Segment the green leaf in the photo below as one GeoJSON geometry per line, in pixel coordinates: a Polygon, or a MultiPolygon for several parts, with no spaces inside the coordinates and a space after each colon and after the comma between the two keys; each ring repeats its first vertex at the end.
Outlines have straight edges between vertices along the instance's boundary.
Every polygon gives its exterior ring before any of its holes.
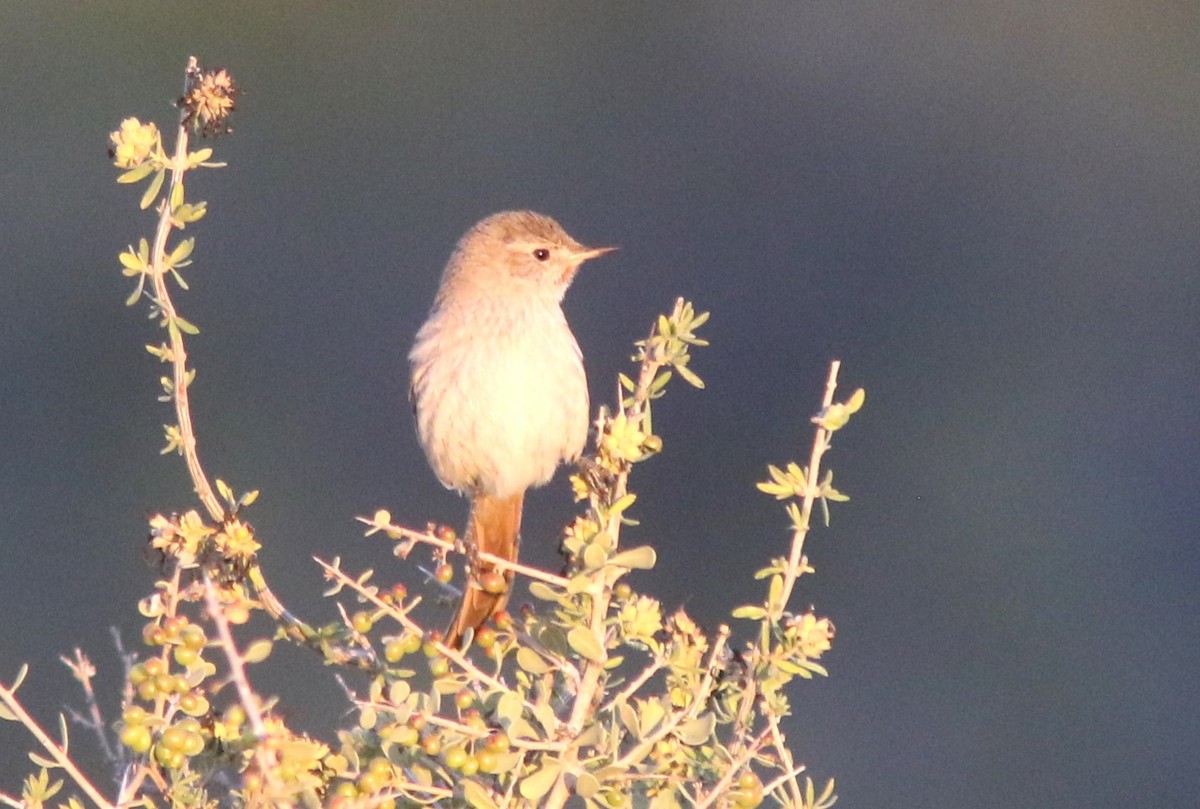
{"type": "Polygon", "coordinates": [[[179,266],[181,262],[187,259],[193,251],[195,244],[195,238],[191,237],[180,242],[165,259],[166,263],[170,266],[179,266]]]}
{"type": "Polygon", "coordinates": [[[783,591],[783,576],[775,575],[770,579],[767,603],[768,609],[775,611],[780,610],[784,606],[781,602],[783,591]]]}
{"type": "Polygon", "coordinates": [[[574,788],[575,794],[582,798],[587,799],[591,798],[596,795],[600,788],[600,784],[594,775],[585,771],[580,773],[577,777],[574,788]]]}
{"type": "Polygon", "coordinates": [[[679,739],[686,745],[695,747],[707,742],[711,737],[716,721],[715,715],[711,713],[705,713],[700,716],[681,724],[676,730],[679,739]]]}
{"type": "Polygon", "coordinates": [[[122,265],[130,270],[138,272],[145,272],[147,268],[145,263],[141,257],[132,252],[132,248],[128,251],[124,251],[119,254],[119,260],[122,265]]]}
{"type": "Polygon", "coordinates": [[[567,593],[571,595],[577,595],[586,592],[591,588],[592,582],[591,576],[587,573],[579,573],[571,578],[568,582],[567,589],[567,593]]]}
{"type": "Polygon", "coordinates": [[[243,655],[244,662],[251,664],[262,662],[270,655],[273,645],[273,641],[266,639],[261,639],[253,642],[247,647],[243,655]]]}
{"type": "Polygon", "coordinates": [[[10,687],[10,691],[15,693],[20,687],[28,673],[29,667],[27,663],[23,663],[19,668],[13,683],[10,687]]]}
{"type": "Polygon", "coordinates": [[[35,764],[46,769],[54,769],[60,766],[58,763],[37,753],[29,752],[28,755],[29,759],[35,764]]]}
{"type": "Polygon", "coordinates": [[[705,384],[701,378],[692,371],[685,365],[681,363],[674,364],[675,369],[683,379],[697,389],[704,389],[705,384]]]}
{"type": "Polygon", "coordinates": [[[608,552],[597,543],[589,543],[584,549],[582,556],[582,561],[586,570],[594,570],[604,565],[608,559],[608,552]]]}
{"type": "Polygon", "coordinates": [[[627,493],[620,498],[610,506],[609,510],[610,514],[621,514],[635,503],[638,496],[634,493],[627,493]]]}
{"type": "Polygon", "coordinates": [[[502,694],[495,707],[495,713],[497,718],[504,727],[520,718],[522,713],[522,701],[519,695],[511,690],[502,694]]]}
{"type": "Polygon", "coordinates": [[[128,184],[137,182],[150,174],[156,168],[152,162],[148,161],[141,165],[124,172],[117,177],[117,182],[123,184],[128,184]]]}
{"type": "Polygon", "coordinates": [[[199,328],[181,317],[176,316],[172,322],[181,331],[190,335],[195,335],[199,334],[199,328]]]}
{"type": "Polygon", "coordinates": [[[766,616],[766,611],[761,606],[751,605],[746,605],[735,608],[732,612],[732,617],[737,618],[753,620],[760,620],[766,616]]]}
{"type": "Polygon", "coordinates": [[[547,673],[551,671],[553,667],[539,655],[528,647],[524,646],[518,649],[516,657],[517,663],[524,670],[535,675],[539,675],[547,673]]]}
{"type": "Polygon", "coordinates": [[[183,205],[185,197],[184,183],[181,180],[174,183],[170,191],[170,207],[173,212],[183,205]]]}
{"type": "Polygon", "coordinates": [[[558,760],[550,759],[540,768],[522,780],[519,789],[521,796],[530,801],[538,801],[550,791],[558,777],[562,767],[558,760]]]}
{"type": "Polygon", "coordinates": [[[568,642],[573,650],[586,659],[592,662],[602,662],[604,658],[604,650],[597,638],[591,631],[580,625],[572,628],[568,634],[568,642]]]}
{"type": "Polygon", "coordinates": [[[544,582],[538,581],[530,582],[529,591],[532,596],[540,600],[558,603],[561,597],[559,591],[544,582]]]}
{"type": "Polygon", "coordinates": [[[657,557],[654,548],[647,545],[619,552],[608,560],[608,565],[643,570],[652,569],[656,564],[657,557]]]}
{"type": "Polygon", "coordinates": [[[648,699],[640,702],[639,707],[639,723],[644,734],[649,734],[654,730],[667,714],[666,709],[663,704],[659,699],[648,699]]]}
{"type": "Polygon", "coordinates": [[[493,799],[488,791],[481,784],[476,781],[465,778],[462,782],[463,797],[469,805],[475,809],[498,809],[498,805],[493,799]]]}
{"type": "Polygon", "coordinates": [[[640,726],[636,711],[626,702],[622,701],[616,705],[618,718],[629,734],[636,737],[641,735],[640,726]]]}
{"type": "Polygon", "coordinates": [[[13,721],[17,721],[17,716],[4,704],[0,703],[0,720],[13,721]]]}
{"type": "Polygon", "coordinates": [[[159,170],[145,191],[139,203],[139,208],[145,210],[154,202],[161,190],[165,176],[165,170],[159,170]]]}
{"type": "Polygon", "coordinates": [[[208,160],[213,155],[213,149],[207,147],[190,153],[188,156],[189,167],[193,168],[208,160]]]}

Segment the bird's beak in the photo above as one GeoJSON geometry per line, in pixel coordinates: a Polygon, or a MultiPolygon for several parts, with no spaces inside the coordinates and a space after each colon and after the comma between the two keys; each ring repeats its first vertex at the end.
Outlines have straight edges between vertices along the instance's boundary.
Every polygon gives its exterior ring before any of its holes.
{"type": "Polygon", "coordinates": [[[584,248],[574,254],[574,257],[581,263],[588,260],[599,257],[617,250],[615,246],[592,248],[584,248]]]}

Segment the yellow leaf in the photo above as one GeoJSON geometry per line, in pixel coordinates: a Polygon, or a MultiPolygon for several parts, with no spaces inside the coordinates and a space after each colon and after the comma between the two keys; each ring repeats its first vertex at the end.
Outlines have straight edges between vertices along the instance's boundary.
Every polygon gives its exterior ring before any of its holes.
{"type": "Polygon", "coordinates": [[[602,662],[604,658],[604,650],[594,634],[589,630],[581,626],[575,626],[568,634],[568,642],[573,650],[586,659],[592,662],[602,662]]]}
{"type": "Polygon", "coordinates": [[[530,801],[538,801],[549,792],[557,779],[561,770],[561,764],[556,760],[550,760],[537,770],[522,780],[519,789],[521,796],[530,801]]]}

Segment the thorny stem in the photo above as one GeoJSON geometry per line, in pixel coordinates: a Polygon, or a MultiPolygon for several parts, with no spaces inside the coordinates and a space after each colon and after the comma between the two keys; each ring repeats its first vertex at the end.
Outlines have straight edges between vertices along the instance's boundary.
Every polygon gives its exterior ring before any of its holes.
{"type": "MultiPolygon", "coordinates": [[[[801,518],[794,532],[791,549],[778,608],[782,611],[788,603],[796,580],[800,573],[804,543],[808,533],[812,510],[820,489],[819,484],[819,466],[824,453],[829,449],[831,432],[825,427],[818,425],[808,466],[806,488],[801,508],[801,518]]],[[[835,359],[831,364],[821,409],[825,410],[832,404],[841,362],[835,359]]]]}

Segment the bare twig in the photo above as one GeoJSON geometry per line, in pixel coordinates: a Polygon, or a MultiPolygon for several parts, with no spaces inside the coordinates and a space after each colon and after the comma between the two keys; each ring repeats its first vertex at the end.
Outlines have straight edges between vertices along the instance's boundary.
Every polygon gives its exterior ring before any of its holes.
{"type": "Polygon", "coordinates": [[[107,799],[75,765],[68,755],[66,749],[53,740],[24,708],[13,691],[3,684],[0,684],[0,701],[34,737],[55,763],[63,769],[83,792],[102,809],[113,809],[115,805],[107,799]]]}
{"type": "MultiPolygon", "coordinates": [[[[444,550],[466,555],[467,551],[461,540],[455,541],[444,540],[427,531],[419,531],[391,523],[388,519],[380,520],[377,516],[373,518],[357,517],[357,521],[372,527],[373,531],[382,531],[392,538],[402,537],[411,541],[428,544],[444,550]]],[[[543,570],[516,562],[485,552],[477,552],[476,559],[502,570],[508,570],[545,583],[565,588],[569,582],[567,578],[553,574],[543,570]]]]}
{"type": "Polygon", "coordinates": [[[117,758],[109,742],[104,723],[91,682],[96,673],[96,668],[82,651],[76,646],[73,659],[60,655],[60,661],[70,669],[74,677],[80,684],[84,692],[87,706],[87,717],[72,711],[71,713],[75,721],[92,731],[96,736],[107,761],[116,761],[117,758]]]}

